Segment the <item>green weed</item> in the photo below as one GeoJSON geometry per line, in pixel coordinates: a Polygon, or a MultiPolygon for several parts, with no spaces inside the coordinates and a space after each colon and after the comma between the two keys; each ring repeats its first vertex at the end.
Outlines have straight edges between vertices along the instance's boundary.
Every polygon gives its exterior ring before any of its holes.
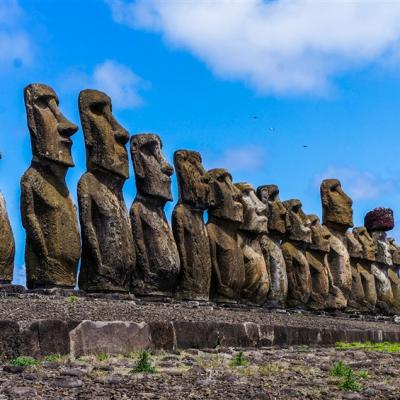
{"type": "Polygon", "coordinates": [[[353,342],[351,343],[337,342],[335,346],[337,350],[359,350],[372,351],[392,353],[400,352],[400,342],[382,342],[378,343],[372,342],[353,342]]]}
{"type": "Polygon", "coordinates": [[[103,362],[103,361],[107,361],[110,357],[109,354],[105,353],[101,353],[96,356],[97,360],[103,362]]]}
{"type": "Polygon", "coordinates": [[[243,352],[241,351],[235,355],[232,359],[229,366],[234,367],[247,366],[249,365],[249,361],[247,360],[246,359],[243,352]]]}
{"type": "Polygon", "coordinates": [[[45,361],[50,362],[60,362],[64,360],[64,357],[59,354],[51,354],[45,357],[45,361]]]}
{"type": "Polygon", "coordinates": [[[73,304],[74,304],[78,301],[78,297],[74,295],[69,295],[67,298],[68,303],[73,304]]]}
{"type": "Polygon", "coordinates": [[[155,368],[151,365],[151,357],[149,352],[145,350],[143,350],[143,351],[139,353],[139,357],[134,366],[132,372],[137,373],[146,373],[153,374],[157,372],[155,368]]]}
{"type": "Polygon", "coordinates": [[[39,361],[31,357],[27,356],[20,356],[18,357],[13,359],[9,361],[9,364],[15,366],[34,366],[39,364],[39,361]]]}

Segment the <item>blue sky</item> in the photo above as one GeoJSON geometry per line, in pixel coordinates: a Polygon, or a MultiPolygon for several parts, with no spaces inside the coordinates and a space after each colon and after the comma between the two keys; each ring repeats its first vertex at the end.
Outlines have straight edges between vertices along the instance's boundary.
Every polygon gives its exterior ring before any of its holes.
{"type": "MultiPolygon", "coordinates": [[[[17,245],[15,281],[23,281],[24,236],[19,213],[19,179],[30,163],[31,153],[23,101],[23,87],[32,82],[48,83],[58,93],[62,110],[67,117],[79,124],[77,101],[79,91],[86,88],[104,89],[113,99],[115,116],[131,133],[154,132],[160,135],[164,143],[164,152],[171,162],[174,150],[185,148],[200,151],[206,168],[225,167],[231,171],[235,181],[247,181],[256,186],[269,183],[279,184],[282,199],[297,198],[302,200],[305,212],[321,214],[319,183],[324,177],[341,178],[344,190],[353,197],[355,225],[361,225],[366,212],[377,206],[392,207],[400,227],[400,166],[399,162],[400,100],[400,2],[342,2],[235,0],[204,1],[122,0],[0,0],[0,151],[4,154],[0,164],[0,189],[5,197],[17,245]]],[[[75,200],[77,180],[86,169],[82,130],[74,136],[73,154],[76,165],[68,174],[68,183],[75,200]]],[[[133,176],[125,184],[125,199],[129,208],[135,195],[133,176]]],[[[391,232],[400,241],[399,230],[391,232]]],[[[174,204],[168,204],[167,211],[171,211],[174,204]]]]}

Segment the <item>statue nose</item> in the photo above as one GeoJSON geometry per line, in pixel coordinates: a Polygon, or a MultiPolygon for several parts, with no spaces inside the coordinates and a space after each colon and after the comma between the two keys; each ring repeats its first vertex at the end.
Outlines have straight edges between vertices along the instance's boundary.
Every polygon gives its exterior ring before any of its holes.
{"type": "Polygon", "coordinates": [[[75,133],[77,132],[78,128],[76,125],[70,122],[60,122],[57,128],[60,134],[67,137],[71,136],[75,133]]]}
{"type": "Polygon", "coordinates": [[[172,176],[174,171],[173,167],[167,163],[162,167],[162,172],[163,172],[168,176],[172,176]]]}

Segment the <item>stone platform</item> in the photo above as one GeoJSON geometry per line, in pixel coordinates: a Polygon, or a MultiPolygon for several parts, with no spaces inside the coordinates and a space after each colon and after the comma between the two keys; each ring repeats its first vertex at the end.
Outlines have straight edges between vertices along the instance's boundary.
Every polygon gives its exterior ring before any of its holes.
{"type": "Polygon", "coordinates": [[[0,298],[0,353],[4,359],[26,354],[38,357],[54,354],[78,356],[103,353],[121,354],[146,348],[155,350],[237,348],[263,348],[273,346],[311,345],[330,346],[337,342],[370,341],[400,341],[400,324],[396,323],[398,317],[366,316],[358,314],[327,314],[293,310],[272,310],[239,306],[219,306],[209,303],[162,301],[116,299],[109,296],[101,297],[87,296],[83,297],[33,293],[17,294],[4,294],[0,298]]]}

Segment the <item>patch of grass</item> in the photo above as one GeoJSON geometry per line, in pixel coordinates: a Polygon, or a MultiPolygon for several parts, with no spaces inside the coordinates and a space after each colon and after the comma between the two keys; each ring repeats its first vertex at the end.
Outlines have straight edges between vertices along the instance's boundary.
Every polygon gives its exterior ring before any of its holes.
{"type": "Polygon", "coordinates": [[[73,304],[74,304],[78,301],[78,297],[74,295],[69,295],[67,298],[68,303],[73,304]]]}
{"type": "Polygon", "coordinates": [[[101,353],[96,356],[97,360],[102,362],[105,361],[109,360],[110,356],[109,354],[105,353],[101,353]]]}
{"type": "Polygon", "coordinates": [[[268,364],[264,365],[258,367],[258,371],[259,375],[264,376],[276,375],[280,373],[281,372],[281,368],[276,364],[270,363],[272,364],[268,364]]]}
{"type": "Polygon", "coordinates": [[[354,342],[350,343],[338,342],[335,345],[336,350],[356,350],[375,351],[380,352],[395,353],[400,352],[400,342],[381,342],[377,343],[373,342],[354,342]]]}
{"type": "Polygon", "coordinates": [[[51,354],[45,357],[45,361],[50,362],[62,362],[64,359],[64,357],[59,354],[51,354]]]}
{"type": "Polygon", "coordinates": [[[241,367],[241,366],[245,367],[249,365],[249,361],[245,358],[243,351],[241,351],[235,355],[232,359],[230,363],[230,366],[233,367],[241,367]]]}
{"type": "Polygon", "coordinates": [[[338,384],[339,388],[343,390],[349,391],[353,391],[357,392],[361,390],[362,386],[357,381],[358,378],[364,379],[368,379],[368,373],[365,371],[355,372],[349,367],[341,361],[339,361],[334,365],[330,371],[331,376],[336,376],[342,378],[338,384]]]}
{"type": "Polygon", "coordinates": [[[132,372],[137,373],[144,373],[153,374],[157,372],[155,368],[151,365],[151,357],[149,352],[145,350],[144,350],[139,353],[139,356],[132,370],[132,372]]]}
{"type": "Polygon", "coordinates": [[[333,376],[345,377],[350,372],[348,371],[352,371],[350,367],[346,366],[342,361],[338,361],[340,362],[335,363],[333,367],[331,368],[330,373],[333,376]]]}
{"type": "Polygon", "coordinates": [[[39,364],[39,361],[31,357],[27,356],[20,356],[18,357],[13,359],[9,361],[9,364],[15,366],[35,366],[39,364]]]}
{"type": "Polygon", "coordinates": [[[366,371],[359,371],[355,373],[357,374],[356,375],[361,379],[368,379],[369,377],[369,373],[366,371]]]}
{"type": "Polygon", "coordinates": [[[356,380],[356,377],[351,369],[349,369],[347,373],[344,377],[339,384],[339,388],[343,389],[342,390],[358,392],[361,391],[362,387],[356,380]]]}

